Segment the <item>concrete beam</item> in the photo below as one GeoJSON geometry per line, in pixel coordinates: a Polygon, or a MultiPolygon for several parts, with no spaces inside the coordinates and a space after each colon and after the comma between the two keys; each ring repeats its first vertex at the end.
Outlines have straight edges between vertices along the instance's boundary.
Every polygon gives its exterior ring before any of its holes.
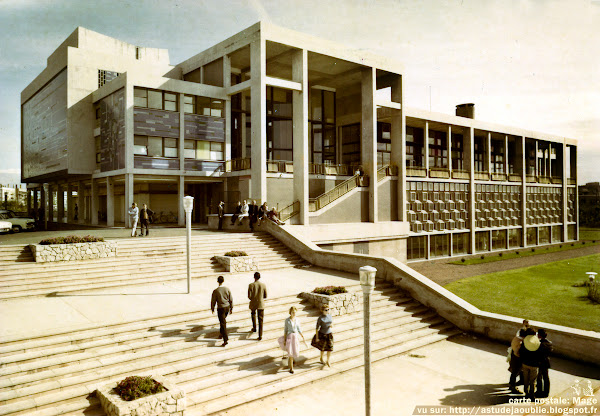
{"type": "Polygon", "coordinates": [[[302,82],[291,81],[279,78],[266,76],[266,85],[295,91],[302,91],[302,82]]]}
{"type": "Polygon", "coordinates": [[[107,215],[107,227],[114,227],[114,184],[112,177],[106,177],[106,193],[107,215]]]}
{"type": "Polygon", "coordinates": [[[392,112],[391,123],[391,149],[390,162],[392,166],[396,166],[398,170],[397,192],[398,196],[398,221],[407,221],[406,206],[407,199],[406,194],[406,121],[404,116],[403,105],[403,79],[401,75],[396,75],[394,79],[388,80],[391,84],[391,98],[393,102],[398,104],[399,108],[392,112]]]}
{"type": "Polygon", "coordinates": [[[92,225],[97,225],[98,223],[99,196],[98,193],[98,181],[93,179],[91,181],[91,221],[92,225]]]}
{"type": "Polygon", "coordinates": [[[226,89],[226,95],[229,96],[234,95],[247,90],[250,90],[252,85],[252,80],[247,80],[232,86],[228,86],[226,89]]]}

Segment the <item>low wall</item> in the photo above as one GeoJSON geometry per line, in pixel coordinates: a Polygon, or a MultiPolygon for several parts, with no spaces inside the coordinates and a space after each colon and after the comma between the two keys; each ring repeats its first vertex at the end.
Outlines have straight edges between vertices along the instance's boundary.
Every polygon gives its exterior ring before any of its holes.
{"type": "Polygon", "coordinates": [[[230,256],[214,256],[218,263],[224,266],[228,272],[238,272],[259,271],[259,264],[258,259],[248,256],[228,257],[230,256]]]}
{"type": "Polygon", "coordinates": [[[112,241],[107,241],[103,242],[78,243],[68,244],[53,244],[49,245],[33,244],[28,245],[36,262],[51,262],[77,260],[92,259],[112,257],[116,257],[116,243],[112,241]]]}
{"type": "Polygon", "coordinates": [[[325,295],[308,292],[303,292],[299,295],[310,302],[320,310],[326,304],[329,308],[329,314],[332,316],[339,316],[354,312],[358,310],[360,301],[358,293],[346,293],[331,295],[325,295]]]}
{"type": "MultiPolygon", "coordinates": [[[[391,258],[348,253],[335,252],[324,250],[285,227],[281,227],[274,224],[268,224],[263,228],[307,261],[317,266],[358,274],[358,268],[369,264],[377,269],[377,276],[393,283],[425,306],[434,310],[441,316],[464,331],[475,333],[509,344],[522,323],[522,318],[513,317],[482,311],[399,261],[391,258]]],[[[547,329],[556,354],[572,359],[600,365],[600,333],[529,320],[533,326],[547,329]]]]}
{"type": "MultiPolygon", "coordinates": [[[[232,225],[231,222],[232,214],[225,214],[223,221],[223,230],[242,231],[250,231],[249,222],[249,217],[245,217],[242,221],[242,226],[238,225],[239,221],[240,220],[236,220],[235,224],[232,225]]],[[[207,216],[208,218],[208,228],[211,230],[217,230],[218,226],[219,218],[217,214],[211,214],[207,216]]],[[[258,230],[261,227],[254,227],[258,230]]]]}

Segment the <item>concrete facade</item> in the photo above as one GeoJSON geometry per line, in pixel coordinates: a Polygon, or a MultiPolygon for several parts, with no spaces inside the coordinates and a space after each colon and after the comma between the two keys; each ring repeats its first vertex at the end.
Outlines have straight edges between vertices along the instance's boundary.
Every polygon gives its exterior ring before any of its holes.
{"type": "MultiPolygon", "coordinates": [[[[287,221],[295,225],[364,223],[376,230],[378,224],[406,223],[405,231],[394,239],[368,239],[375,231],[355,236],[354,240],[328,242],[331,249],[363,252],[365,242],[379,254],[402,252],[394,257],[410,261],[578,239],[576,168],[576,141],[566,138],[483,122],[468,117],[439,114],[404,107],[402,66],[399,62],[261,22],[174,66],[170,64],[167,50],[139,47],[78,27],[48,59],[48,66],[22,93],[22,181],[30,184],[32,204],[47,221],[75,221],[75,203],[78,222],[111,226],[129,223],[127,208],[134,202],[148,204],[156,214],[156,222],[184,224],[182,197],[195,196],[194,222],[207,223],[221,199],[231,213],[238,200],[251,199],[276,208],[287,221]]],[[[459,106],[457,114],[472,115],[474,106],[459,106]]]]}

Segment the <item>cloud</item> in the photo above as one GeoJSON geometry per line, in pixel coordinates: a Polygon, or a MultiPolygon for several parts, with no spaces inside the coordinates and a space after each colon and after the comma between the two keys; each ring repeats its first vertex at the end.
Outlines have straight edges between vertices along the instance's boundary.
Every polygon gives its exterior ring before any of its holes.
{"type": "Polygon", "coordinates": [[[21,173],[20,169],[0,169],[0,174],[19,174],[21,173]]]}

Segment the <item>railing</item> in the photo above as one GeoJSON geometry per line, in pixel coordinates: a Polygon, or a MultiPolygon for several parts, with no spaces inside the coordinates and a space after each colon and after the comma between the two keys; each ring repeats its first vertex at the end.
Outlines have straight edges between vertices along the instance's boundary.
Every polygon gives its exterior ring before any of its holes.
{"type": "Polygon", "coordinates": [[[475,180],[489,180],[489,173],[487,172],[483,172],[474,172],[474,176],[475,180]]]}
{"type": "Polygon", "coordinates": [[[406,175],[412,177],[425,177],[427,176],[427,172],[425,168],[416,166],[412,166],[410,167],[406,167],[406,175]]]}
{"type": "Polygon", "coordinates": [[[576,185],[576,178],[567,178],[567,184],[570,185],[576,185]]]}
{"type": "Polygon", "coordinates": [[[470,172],[465,170],[452,170],[452,178],[455,179],[470,179],[470,172]]]}
{"type": "Polygon", "coordinates": [[[309,211],[315,212],[349,192],[353,189],[362,186],[368,186],[368,177],[366,176],[354,175],[354,176],[338,185],[329,191],[316,198],[310,200],[309,207],[309,211]]]}
{"type": "Polygon", "coordinates": [[[537,176],[528,174],[527,176],[526,174],[526,182],[529,183],[533,183],[537,182],[537,176]]]}
{"type": "Polygon", "coordinates": [[[294,202],[287,206],[283,208],[279,211],[279,219],[284,222],[288,221],[291,218],[299,213],[300,209],[300,202],[298,201],[294,201],[294,202]]]}
{"type": "Polygon", "coordinates": [[[291,161],[267,160],[267,172],[276,173],[293,173],[293,162],[291,161]]]}
{"type": "Polygon", "coordinates": [[[558,177],[551,177],[551,183],[554,184],[562,184],[562,178],[558,177]]]}
{"type": "Polygon", "coordinates": [[[550,184],[551,182],[550,177],[546,176],[538,176],[538,182],[544,184],[550,184]]]}
{"type": "Polygon", "coordinates": [[[249,158],[242,158],[238,159],[226,160],[224,168],[226,172],[231,172],[238,171],[247,170],[251,168],[251,159],[249,158]]]}
{"type": "Polygon", "coordinates": [[[309,163],[309,174],[333,175],[346,176],[350,176],[354,175],[355,171],[358,169],[359,165],[329,164],[325,164],[309,163]]]}
{"type": "Polygon", "coordinates": [[[377,178],[378,182],[382,180],[386,177],[397,176],[398,172],[398,170],[397,166],[393,166],[387,165],[378,169],[377,174],[377,178]]]}
{"type": "Polygon", "coordinates": [[[507,175],[504,173],[492,173],[491,175],[491,179],[494,181],[506,181],[507,179],[507,175]]]}
{"type": "Polygon", "coordinates": [[[429,169],[429,177],[434,178],[441,178],[443,179],[450,178],[450,172],[448,168],[445,168],[433,167],[429,169]]]}
{"type": "Polygon", "coordinates": [[[508,181],[513,182],[521,182],[522,180],[522,176],[518,174],[509,174],[508,177],[508,181]]]}

